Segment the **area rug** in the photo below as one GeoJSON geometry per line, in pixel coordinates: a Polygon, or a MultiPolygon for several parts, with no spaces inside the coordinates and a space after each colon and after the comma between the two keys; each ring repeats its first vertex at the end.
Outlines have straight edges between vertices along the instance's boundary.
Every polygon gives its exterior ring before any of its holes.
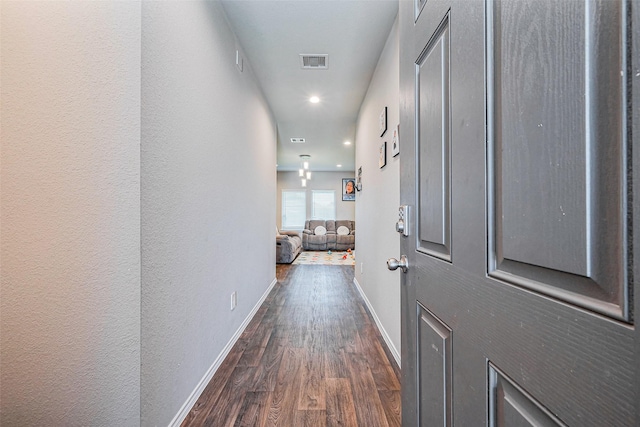
{"type": "Polygon", "coordinates": [[[355,251],[348,252],[346,251],[331,251],[331,254],[327,251],[302,251],[292,264],[296,265],[303,265],[307,264],[322,265],[355,265],[355,251]]]}

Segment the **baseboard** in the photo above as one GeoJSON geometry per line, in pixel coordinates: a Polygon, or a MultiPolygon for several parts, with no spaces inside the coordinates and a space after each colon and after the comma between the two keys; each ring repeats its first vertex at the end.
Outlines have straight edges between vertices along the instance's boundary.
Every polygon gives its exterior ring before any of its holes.
{"type": "Polygon", "coordinates": [[[169,425],[169,427],[179,427],[186,417],[222,363],[246,328],[277,282],[275,277],[268,288],[235,333],[200,381],[185,403],[182,406],[179,411],[169,425]]]}
{"type": "Polygon", "coordinates": [[[353,281],[355,285],[366,304],[386,344],[390,350],[396,362],[399,367],[401,366],[401,358],[400,354],[394,345],[385,329],[377,315],[372,305],[366,296],[363,290],[355,277],[354,277],[353,281]]]}

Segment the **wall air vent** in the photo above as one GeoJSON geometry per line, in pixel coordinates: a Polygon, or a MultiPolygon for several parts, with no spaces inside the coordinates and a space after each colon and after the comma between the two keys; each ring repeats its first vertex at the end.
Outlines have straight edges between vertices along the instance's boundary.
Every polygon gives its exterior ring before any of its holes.
{"type": "Polygon", "coordinates": [[[305,143],[305,138],[290,138],[291,143],[305,143]]]}
{"type": "Polygon", "coordinates": [[[301,64],[301,69],[328,69],[328,54],[300,54],[301,64]]]}

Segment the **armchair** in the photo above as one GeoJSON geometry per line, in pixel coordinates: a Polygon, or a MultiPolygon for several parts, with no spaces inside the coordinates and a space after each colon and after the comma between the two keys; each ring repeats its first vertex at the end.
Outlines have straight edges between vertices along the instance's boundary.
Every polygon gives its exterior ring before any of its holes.
{"type": "Polygon", "coordinates": [[[277,231],[276,238],[276,263],[292,263],[295,259],[302,249],[302,240],[297,231],[277,231]]]}

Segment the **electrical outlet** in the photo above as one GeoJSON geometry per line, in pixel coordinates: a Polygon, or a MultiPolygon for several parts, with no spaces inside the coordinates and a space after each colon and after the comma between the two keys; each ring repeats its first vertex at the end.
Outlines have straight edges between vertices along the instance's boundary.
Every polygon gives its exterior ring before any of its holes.
{"type": "Polygon", "coordinates": [[[360,271],[362,275],[363,273],[363,262],[361,262],[360,271]]]}
{"type": "Polygon", "coordinates": [[[231,310],[234,310],[237,304],[237,292],[234,291],[231,295],[231,310]]]}

